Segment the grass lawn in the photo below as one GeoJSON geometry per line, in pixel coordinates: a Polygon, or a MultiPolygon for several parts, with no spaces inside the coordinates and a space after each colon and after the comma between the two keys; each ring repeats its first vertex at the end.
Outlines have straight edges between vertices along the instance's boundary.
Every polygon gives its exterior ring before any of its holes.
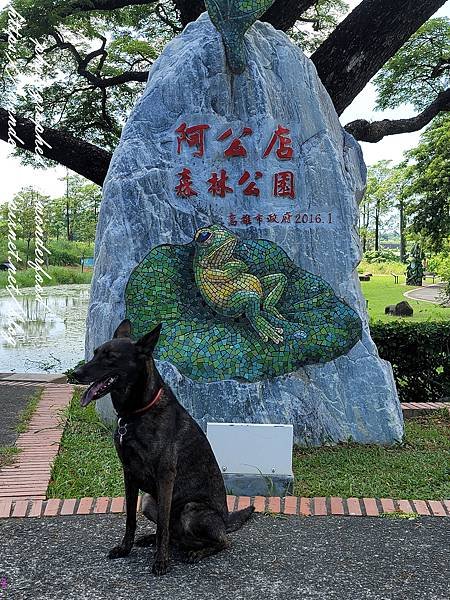
{"type": "Polygon", "coordinates": [[[399,276],[400,284],[395,284],[393,276],[387,275],[374,275],[369,282],[361,282],[362,292],[369,303],[368,305],[369,315],[372,320],[380,320],[386,322],[391,322],[394,320],[401,320],[407,322],[430,321],[448,321],[450,318],[450,308],[446,308],[427,302],[419,301],[402,296],[405,292],[417,288],[405,285],[405,277],[399,276]],[[384,314],[385,306],[395,304],[403,300],[407,300],[414,310],[414,315],[411,317],[397,317],[384,314]]]}
{"type": "MultiPolygon", "coordinates": [[[[313,449],[296,449],[294,453],[294,469],[296,480],[295,494],[307,496],[378,497],[392,497],[402,499],[445,499],[450,497],[450,414],[440,411],[429,417],[422,417],[407,421],[405,441],[400,445],[390,448],[349,444],[313,449]]],[[[48,497],[70,498],[124,495],[122,469],[113,444],[112,431],[100,422],[93,405],[83,409],[79,406],[80,388],[76,388],[73,399],[67,410],[68,420],[62,440],[60,453],[56,459],[48,492],[48,497]]]]}

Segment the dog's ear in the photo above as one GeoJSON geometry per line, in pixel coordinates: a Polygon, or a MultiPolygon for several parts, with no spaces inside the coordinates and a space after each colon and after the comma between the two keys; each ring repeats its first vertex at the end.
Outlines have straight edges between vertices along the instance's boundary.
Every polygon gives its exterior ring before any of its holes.
{"type": "Polygon", "coordinates": [[[120,323],[115,332],[113,336],[113,338],[131,337],[131,324],[130,320],[126,319],[120,323]]]}
{"type": "Polygon", "coordinates": [[[157,325],[153,330],[142,337],[136,342],[136,345],[141,352],[147,356],[151,356],[159,340],[160,334],[162,328],[162,324],[157,325]]]}

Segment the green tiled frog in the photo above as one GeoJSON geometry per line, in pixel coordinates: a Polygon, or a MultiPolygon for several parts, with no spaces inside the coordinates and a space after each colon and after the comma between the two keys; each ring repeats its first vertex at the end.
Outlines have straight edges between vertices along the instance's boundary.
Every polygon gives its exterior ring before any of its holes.
{"type": "Polygon", "coordinates": [[[249,272],[249,267],[245,262],[236,258],[233,254],[238,242],[237,236],[221,225],[216,224],[199,229],[195,235],[195,253],[193,263],[196,284],[202,296],[208,305],[219,314],[229,317],[247,317],[252,326],[264,341],[272,340],[276,344],[283,342],[283,328],[270,323],[267,317],[274,317],[278,322],[286,320],[277,309],[277,305],[287,285],[287,276],[282,273],[270,274],[259,278],[249,272]]]}

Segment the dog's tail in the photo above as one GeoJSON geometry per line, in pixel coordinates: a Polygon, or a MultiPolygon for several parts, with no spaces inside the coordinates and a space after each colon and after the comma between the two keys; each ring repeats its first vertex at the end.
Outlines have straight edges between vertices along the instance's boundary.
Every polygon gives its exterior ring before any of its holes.
{"type": "Polygon", "coordinates": [[[255,510],[255,506],[251,506],[244,509],[230,513],[229,514],[227,528],[227,533],[236,531],[241,528],[243,524],[247,521],[255,510]]]}

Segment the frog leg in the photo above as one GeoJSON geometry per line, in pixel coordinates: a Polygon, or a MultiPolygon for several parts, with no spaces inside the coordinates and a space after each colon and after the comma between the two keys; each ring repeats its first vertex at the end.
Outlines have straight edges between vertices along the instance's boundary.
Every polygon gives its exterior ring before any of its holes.
{"type": "Polygon", "coordinates": [[[275,343],[278,344],[283,341],[283,329],[275,327],[268,322],[261,314],[261,299],[259,294],[255,292],[245,291],[240,291],[233,295],[231,300],[233,305],[241,305],[243,314],[248,318],[252,326],[261,338],[266,342],[270,339],[275,343]]]}
{"type": "Polygon", "coordinates": [[[286,321],[286,318],[277,310],[276,306],[281,298],[282,295],[286,288],[288,280],[287,281],[287,276],[281,273],[275,273],[277,274],[272,274],[259,278],[263,287],[265,296],[263,300],[263,309],[268,313],[280,320],[286,321]]]}

